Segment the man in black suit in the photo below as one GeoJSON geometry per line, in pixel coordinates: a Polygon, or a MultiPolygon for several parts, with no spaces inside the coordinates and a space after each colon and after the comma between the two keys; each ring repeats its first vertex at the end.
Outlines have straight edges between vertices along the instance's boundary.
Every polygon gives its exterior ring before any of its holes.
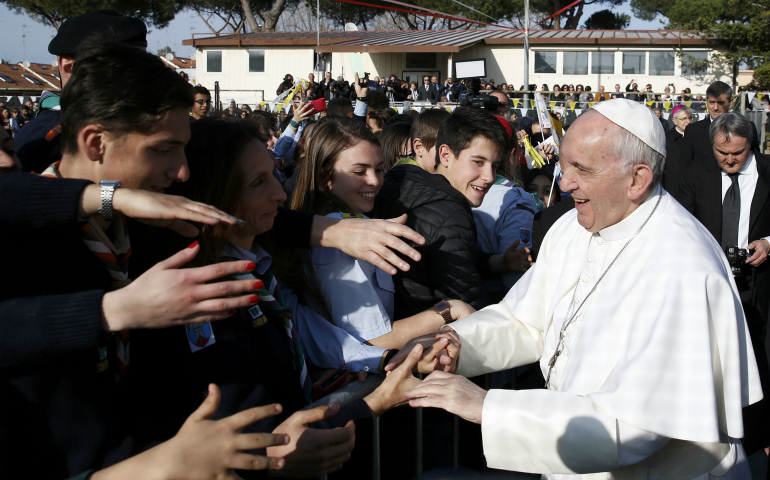
{"type": "Polygon", "coordinates": [[[677,195],[677,188],[679,179],[685,167],[681,162],[681,149],[683,142],[685,129],[692,123],[693,113],[691,109],[683,105],[678,105],[672,112],[671,117],[674,123],[674,128],[669,129],[666,133],[666,160],[664,170],[664,188],[673,195],[677,195]]]}
{"type": "MultiPolygon", "coordinates": [[[[731,87],[724,82],[716,81],[707,88],[706,97],[709,115],[703,120],[694,123],[687,128],[681,147],[679,161],[680,165],[685,166],[694,160],[713,163],[715,159],[709,134],[709,127],[712,121],[729,110],[733,92],[731,87]]],[[[753,136],[751,150],[759,150],[757,131],[752,122],[753,136]]]]}
{"type": "Polygon", "coordinates": [[[423,80],[423,85],[418,88],[418,101],[429,101],[433,104],[436,104],[440,100],[439,93],[434,85],[430,81],[430,77],[424,75],[423,80]]]}
{"type": "MultiPolygon", "coordinates": [[[[712,122],[709,129],[714,161],[689,163],[679,184],[677,200],[708,229],[723,248],[733,246],[750,250],[746,261],[730,261],[745,314],[764,392],[770,387],[770,359],[767,354],[768,304],[767,300],[770,296],[770,263],[766,262],[770,248],[770,158],[750,148],[753,133],[752,122],[737,113],[724,113],[712,122]]],[[[767,397],[760,402],[744,409],[745,436],[743,440],[747,455],[766,447],[770,442],[770,405],[767,397]]]]}

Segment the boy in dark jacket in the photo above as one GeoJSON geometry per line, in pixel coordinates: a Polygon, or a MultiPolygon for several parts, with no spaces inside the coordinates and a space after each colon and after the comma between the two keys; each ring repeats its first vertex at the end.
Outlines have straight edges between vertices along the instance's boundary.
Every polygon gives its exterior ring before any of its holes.
{"type": "Polygon", "coordinates": [[[476,266],[476,231],[471,208],[479,206],[495,179],[495,170],[503,155],[509,151],[507,134],[499,121],[486,110],[459,107],[440,127],[436,144],[436,174],[428,173],[415,162],[400,162],[387,173],[383,186],[376,199],[375,212],[382,219],[408,213],[407,225],[424,236],[427,243],[414,247],[423,255],[419,263],[406,258],[410,265],[409,271],[397,273],[395,277],[395,318],[404,318],[429,309],[439,301],[453,298],[463,300],[478,309],[489,303],[481,288],[482,280],[476,266]]]}

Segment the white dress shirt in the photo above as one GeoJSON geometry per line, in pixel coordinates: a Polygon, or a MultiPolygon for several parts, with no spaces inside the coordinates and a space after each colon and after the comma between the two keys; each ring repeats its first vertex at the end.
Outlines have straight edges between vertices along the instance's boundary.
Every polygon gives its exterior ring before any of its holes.
{"type": "MultiPolygon", "coordinates": [[[[738,182],[740,190],[740,196],[741,202],[738,235],[738,248],[747,249],[749,242],[749,233],[751,206],[754,196],[758,175],[757,164],[753,152],[750,153],[745,165],[739,172],[739,177],[738,182]]],[[[722,170],[722,202],[727,192],[732,184],[730,178],[724,170],[722,170]]],[[[770,244],[770,236],[765,238],[770,244]]]]}

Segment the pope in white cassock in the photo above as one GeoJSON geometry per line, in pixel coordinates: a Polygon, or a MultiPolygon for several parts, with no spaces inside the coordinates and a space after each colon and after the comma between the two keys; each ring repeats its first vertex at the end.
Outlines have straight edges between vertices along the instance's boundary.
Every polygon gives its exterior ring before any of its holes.
{"type": "Polygon", "coordinates": [[[562,141],[560,164],[563,171],[561,189],[574,197],[577,207],[562,217],[546,235],[537,262],[497,305],[490,306],[443,328],[441,334],[460,346],[455,375],[437,370],[407,395],[412,406],[440,407],[481,425],[488,467],[541,474],[548,479],[750,479],[740,439],[743,435],[741,408],[763,398],[754,356],[731,270],[721,249],[708,231],[661,187],[666,141],[662,126],[651,110],[635,102],[619,99],[599,103],[575,121],[562,141]],[[546,390],[483,390],[464,378],[538,362],[547,381],[546,390]]]}

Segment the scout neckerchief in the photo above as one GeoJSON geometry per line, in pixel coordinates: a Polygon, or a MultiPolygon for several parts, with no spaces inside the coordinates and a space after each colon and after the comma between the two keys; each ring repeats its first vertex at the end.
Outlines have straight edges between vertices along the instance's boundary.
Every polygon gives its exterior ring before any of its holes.
{"type": "Polygon", "coordinates": [[[502,185],[506,187],[510,187],[515,185],[514,183],[503,176],[499,175],[497,175],[495,181],[494,180],[494,185],[502,185]]]}
{"type": "MultiPolygon", "coordinates": [[[[87,223],[80,227],[80,235],[82,240],[91,251],[102,263],[107,270],[112,279],[111,290],[116,290],[124,287],[132,281],[128,275],[128,261],[132,252],[126,228],[125,217],[115,212],[115,219],[111,222],[112,240],[98,224],[93,216],[87,223]]],[[[120,384],[127,373],[129,365],[129,330],[123,330],[115,334],[116,344],[116,353],[120,375],[118,379],[120,384]]],[[[59,172],[59,162],[55,162],[44,171],[40,176],[56,178],[62,178],[59,172]]]]}
{"type": "Polygon", "coordinates": [[[391,168],[394,168],[401,165],[414,165],[422,169],[422,167],[419,163],[412,159],[407,157],[405,157],[396,162],[391,168]]]}
{"type": "MultiPolygon", "coordinates": [[[[300,375],[301,386],[306,403],[309,404],[311,399],[311,383],[298,333],[292,319],[292,311],[286,307],[280,286],[271,269],[268,267],[264,274],[259,275],[265,286],[257,292],[261,304],[282,321],[287,334],[288,345],[293,357],[294,368],[300,375]]],[[[250,272],[234,273],[230,275],[240,280],[254,280],[258,279],[250,272]]],[[[221,261],[250,260],[245,258],[238,258],[222,253],[221,261]]],[[[229,252],[234,253],[238,252],[237,248],[230,248],[229,252]]]]}

